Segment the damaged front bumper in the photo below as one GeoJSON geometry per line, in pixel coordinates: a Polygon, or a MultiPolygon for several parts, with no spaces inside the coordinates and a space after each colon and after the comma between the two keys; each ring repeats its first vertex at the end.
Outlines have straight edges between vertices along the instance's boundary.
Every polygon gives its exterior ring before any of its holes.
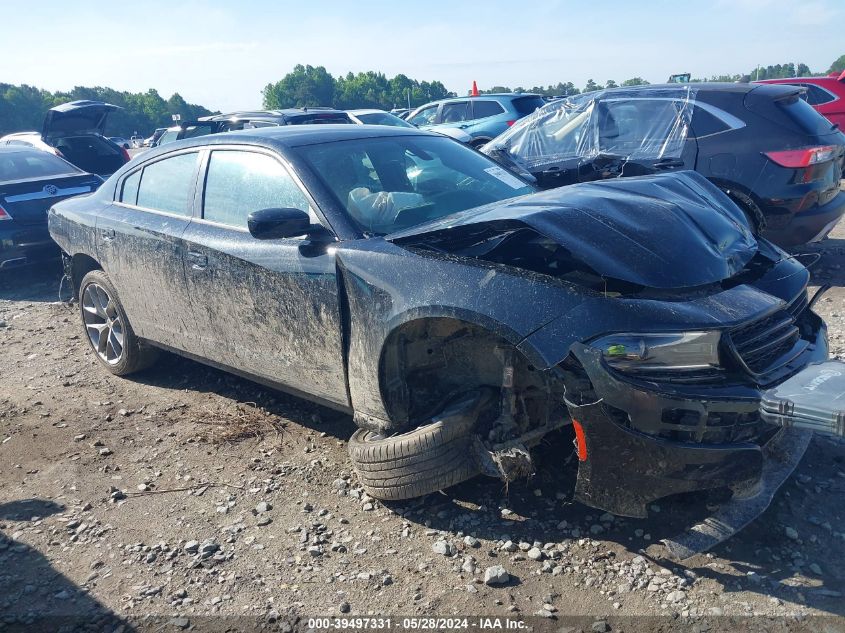
{"type": "MultiPolygon", "coordinates": [[[[595,388],[596,401],[585,404],[566,402],[576,430],[580,459],[575,494],[576,499],[588,505],[620,515],[646,518],[648,504],[660,498],[681,493],[722,488],[732,489],[735,498],[749,499],[767,491],[768,501],[751,505],[756,513],[741,524],[747,523],[767,507],[774,492],[798,464],[810,435],[800,430],[785,430],[762,419],[759,412],[761,391],[753,386],[658,388],[654,385],[625,380],[607,368],[598,349],[578,344],[571,349],[595,388]],[[803,449],[785,452],[781,448],[785,440],[803,449]],[[772,485],[775,480],[765,474],[774,468],[780,473],[778,484],[772,485]],[[780,460],[777,468],[768,464],[773,459],[780,460]]],[[[805,363],[823,360],[828,352],[823,332],[819,331],[814,351],[802,359],[805,363]]]]}

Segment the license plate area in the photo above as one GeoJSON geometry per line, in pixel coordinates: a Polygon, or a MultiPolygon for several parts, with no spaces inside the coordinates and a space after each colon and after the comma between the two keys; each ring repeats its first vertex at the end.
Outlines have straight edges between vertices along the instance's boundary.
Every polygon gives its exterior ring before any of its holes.
{"type": "Polygon", "coordinates": [[[764,392],[760,405],[760,417],[767,422],[781,426],[801,428],[841,437],[845,437],[845,363],[838,361],[828,361],[809,365],[799,373],[775,387],[764,392]]]}

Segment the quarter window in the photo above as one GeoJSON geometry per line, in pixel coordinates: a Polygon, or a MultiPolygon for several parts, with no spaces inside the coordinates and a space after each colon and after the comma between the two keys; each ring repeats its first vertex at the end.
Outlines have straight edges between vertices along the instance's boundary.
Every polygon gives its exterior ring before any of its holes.
{"type": "Polygon", "coordinates": [[[218,150],[211,153],[206,181],[202,216],[207,220],[246,229],[248,216],[251,212],[269,208],[295,208],[310,212],[313,223],[317,222],[306,197],[279,161],[268,155],[259,153],[233,150],[218,150]]]}
{"type": "Polygon", "coordinates": [[[137,205],[149,209],[180,215],[190,215],[190,208],[189,204],[192,194],[198,153],[194,152],[175,156],[147,165],[143,170],[137,196],[137,205]]]}
{"type": "Polygon", "coordinates": [[[124,203],[133,205],[137,204],[138,192],[141,176],[141,170],[138,170],[126,178],[123,183],[120,201],[124,203]]]}
{"type": "Polygon", "coordinates": [[[730,129],[729,125],[700,106],[695,106],[691,124],[692,130],[696,137],[704,137],[726,131],[730,129]]]}

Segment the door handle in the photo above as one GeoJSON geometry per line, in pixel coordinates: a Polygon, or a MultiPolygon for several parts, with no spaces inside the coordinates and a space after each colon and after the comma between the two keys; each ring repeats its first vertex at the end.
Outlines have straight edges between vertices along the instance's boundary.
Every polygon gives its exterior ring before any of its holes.
{"type": "Polygon", "coordinates": [[[663,159],[654,164],[654,169],[666,169],[684,166],[684,161],[677,159],[663,159]]]}
{"type": "Polygon", "coordinates": [[[202,253],[191,251],[187,253],[188,260],[191,264],[191,269],[199,271],[206,270],[208,266],[208,260],[207,256],[202,253]]]}

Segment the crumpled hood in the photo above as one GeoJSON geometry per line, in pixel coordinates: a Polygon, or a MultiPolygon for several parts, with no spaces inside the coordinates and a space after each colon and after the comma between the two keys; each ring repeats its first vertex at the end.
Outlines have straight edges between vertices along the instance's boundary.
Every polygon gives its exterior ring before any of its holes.
{"type": "Polygon", "coordinates": [[[687,171],[573,185],[469,210],[385,237],[398,245],[430,247],[460,255],[477,256],[497,233],[506,234],[529,228],[563,247],[571,258],[602,276],[656,289],[689,288],[718,282],[739,273],[757,252],[757,243],[741,211],[727,196],[698,173],[687,171]]]}

